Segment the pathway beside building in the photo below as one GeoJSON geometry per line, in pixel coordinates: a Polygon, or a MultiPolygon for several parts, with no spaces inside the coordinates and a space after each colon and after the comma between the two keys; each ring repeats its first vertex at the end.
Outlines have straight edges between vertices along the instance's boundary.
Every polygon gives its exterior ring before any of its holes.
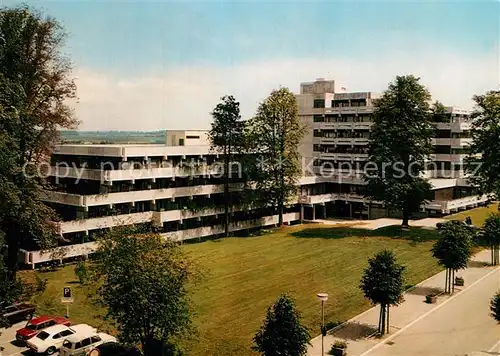
{"type": "MultiPolygon", "coordinates": [[[[457,287],[454,296],[440,296],[437,304],[424,303],[425,295],[436,288],[443,289],[445,277],[444,271],[424,281],[405,294],[405,300],[400,306],[391,308],[391,332],[382,339],[378,339],[372,336],[378,324],[379,307],[372,308],[350,320],[331,334],[325,337],[325,356],[336,339],[348,341],[348,356],[445,356],[500,355],[500,326],[489,316],[489,303],[495,292],[500,289],[500,267],[495,268],[486,265],[490,257],[490,251],[483,251],[474,257],[468,268],[456,274],[465,280],[465,287],[457,287]]],[[[312,339],[308,352],[308,356],[321,356],[321,336],[312,339]]]]}

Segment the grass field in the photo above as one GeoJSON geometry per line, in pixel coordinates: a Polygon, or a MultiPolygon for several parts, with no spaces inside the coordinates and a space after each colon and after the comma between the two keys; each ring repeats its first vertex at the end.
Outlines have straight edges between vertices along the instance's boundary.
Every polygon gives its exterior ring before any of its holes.
{"type": "MultiPolygon", "coordinates": [[[[327,292],[331,296],[326,304],[326,321],[344,321],[370,307],[369,303],[364,299],[358,287],[362,271],[366,267],[368,257],[383,249],[393,250],[400,261],[407,266],[407,284],[412,285],[436,273],[440,270],[429,251],[435,236],[435,231],[413,229],[402,236],[398,228],[390,227],[374,231],[345,228],[334,228],[318,225],[304,225],[295,227],[287,227],[260,237],[230,238],[183,245],[186,253],[198,262],[205,272],[205,278],[193,288],[193,299],[197,314],[195,322],[198,332],[188,344],[190,355],[252,355],[250,348],[252,338],[264,318],[267,307],[282,293],[289,293],[295,298],[304,320],[314,337],[319,332],[320,304],[315,296],[317,292],[327,292]]],[[[87,297],[91,290],[78,284],[73,273],[73,266],[67,266],[56,271],[39,273],[40,277],[48,279],[47,290],[35,299],[40,311],[63,314],[65,310],[59,300],[63,285],[73,285],[75,301],[71,309],[71,318],[76,322],[87,322],[108,332],[112,328],[102,320],[103,310],[92,305],[87,297]]]]}
{"type": "Polygon", "coordinates": [[[470,216],[474,225],[479,226],[483,226],[484,222],[490,213],[494,213],[498,212],[498,203],[493,203],[486,207],[481,207],[474,209],[465,211],[455,214],[447,216],[446,219],[465,220],[466,216],[470,216]]]}

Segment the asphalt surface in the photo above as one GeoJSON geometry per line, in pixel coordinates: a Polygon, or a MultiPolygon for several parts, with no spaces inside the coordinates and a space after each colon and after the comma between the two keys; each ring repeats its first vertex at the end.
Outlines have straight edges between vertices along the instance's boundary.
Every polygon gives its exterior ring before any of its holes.
{"type": "MultiPolygon", "coordinates": [[[[444,279],[444,271],[418,284],[416,289],[405,294],[405,300],[400,306],[391,308],[391,332],[381,340],[373,336],[378,322],[379,311],[378,307],[370,309],[347,322],[340,328],[325,337],[325,355],[329,351],[332,343],[336,340],[346,340],[348,345],[347,352],[349,356],[465,356],[500,355],[500,325],[496,323],[490,315],[489,307],[491,298],[500,288],[500,267],[485,266],[485,262],[489,261],[489,251],[483,251],[475,256],[468,268],[459,272],[466,282],[464,287],[456,287],[456,294],[439,296],[437,305],[424,303],[425,295],[432,289],[442,287],[444,279]]],[[[308,356],[321,356],[321,337],[317,337],[312,340],[308,352],[308,356]]]]}
{"type": "MultiPolygon", "coordinates": [[[[34,355],[29,349],[24,346],[20,345],[15,339],[15,334],[17,330],[22,328],[26,325],[26,321],[16,324],[8,329],[0,328],[0,347],[3,347],[4,349],[1,354],[1,356],[7,356],[30,355],[34,355]]],[[[58,356],[58,353],[53,354],[58,356]]]]}

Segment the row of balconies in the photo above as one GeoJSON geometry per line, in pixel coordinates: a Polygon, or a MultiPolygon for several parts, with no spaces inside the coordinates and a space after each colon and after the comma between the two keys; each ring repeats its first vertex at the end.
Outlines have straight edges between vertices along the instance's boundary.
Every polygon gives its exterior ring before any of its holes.
{"type": "MultiPolygon", "coordinates": [[[[117,192],[104,194],[82,195],[65,193],[53,191],[45,191],[42,200],[49,202],[84,207],[114,204],[130,203],[142,201],[152,201],[164,199],[174,199],[178,197],[190,197],[198,195],[205,195],[209,196],[212,194],[223,193],[224,185],[199,185],[197,186],[191,186],[159,189],[143,190],[123,192],[117,192]]],[[[237,191],[243,188],[243,184],[231,184],[230,191],[237,191]]]]}
{"type": "MultiPolygon", "coordinates": [[[[313,143],[318,144],[334,144],[363,145],[367,145],[369,142],[369,138],[361,137],[362,138],[328,137],[313,137],[313,143]]],[[[451,146],[451,148],[461,148],[469,146],[472,142],[472,138],[432,138],[432,144],[436,146],[451,146]]]]}
{"type": "MultiPolygon", "coordinates": [[[[325,129],[351,130],[357,129],[360,130],[368,130],[373,126],[373,122],[314,122],[313,124],[314,128],[325,129]]],[[[446,123],[436,123],[436,128],[440,130],[449,130],[457,133],[469,130],[471,129],[471,122],[461,121],[446,123]]]]}
{"type": "MultiPolygon", "coordinates": [[[[60,260],[82,256],[87,256],[97,251],[98,245],[96,241],[86,243],[60,247],[48,250],[29,251],[21,250],[20,259],[24,264],[33,266],[37,264],[56,260],[60,260]]],[[[224,232],[223,226],[211,226],[192,229],[173,231],[161,234],[165,238],[171,239],[176,241],[180,241],[220,234],[224,232]]],[[[269,226],[278,223],[278,215],[266,216],[258,219],[235,222],[230,225],[230,231],[236,231],[265,226],[269,226]]],[[[283,215],[283,220],[285,224],[300,220],[300,213],[287,213],[283,215]]]]}

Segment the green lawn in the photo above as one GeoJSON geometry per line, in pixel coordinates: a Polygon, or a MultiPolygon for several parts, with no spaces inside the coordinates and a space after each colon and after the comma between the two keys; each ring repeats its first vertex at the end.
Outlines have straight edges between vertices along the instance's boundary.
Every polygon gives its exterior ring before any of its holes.
{"type": "MultiPolygon", "coordinates": [[[[316,297],[317,292],[327,292],[331,296],[326,305],[326,322],[347,320],[371,306],[363,297],[358,287],[362,271],[367,266],[367,258],[384,249],[393,250],[398,258],[407,266],[407,284],[414,284],[436,273],[440,270],[430,253],[434,231],[413,229],[402,236],[398,228],[390,227],[374,232],[344,227],[334,228],[317,225],[305,225],[296,227],[287,227],[269,234],[257,237],[231,238],[183,245],[186,252],[201,265],[205,272],[205,278],[193,288],[193,299],[197,314],[195,322],[198,329],[197,335],[188,343],[189,355],[252,355],[250,348],[252,337],[261,324],[267,308],[280,293],[287,292],[294,296],[306,324],[312,329],[311,333],[314,337],[319,332],[320,304],[316,297]]],[[[49,279],[48,289],[36,301],[41,311],[63,313],[64,309],[59,300],[63,285],[76,280],[71,265],[54,272],[41,273],[41,277],[49,279]]],[[[87,299],[88,290],[75,283],[75,300],[71,316],[76,322],[86,322],[107,329],[100,319],[103,311],[91,306],[87,299]]]]}
{"type": "Polygon", "coordinates": [[[498,212],[498,203],[493,203],[486,207],[481,207],[474,209],[465,211],[455,214],[447,216],[446,219],[459,220],[465,220],[466,216],[470,216],[474,225],[479,226],[483,226],[484,222],[490,213],[494,213],[498,212]]]}

